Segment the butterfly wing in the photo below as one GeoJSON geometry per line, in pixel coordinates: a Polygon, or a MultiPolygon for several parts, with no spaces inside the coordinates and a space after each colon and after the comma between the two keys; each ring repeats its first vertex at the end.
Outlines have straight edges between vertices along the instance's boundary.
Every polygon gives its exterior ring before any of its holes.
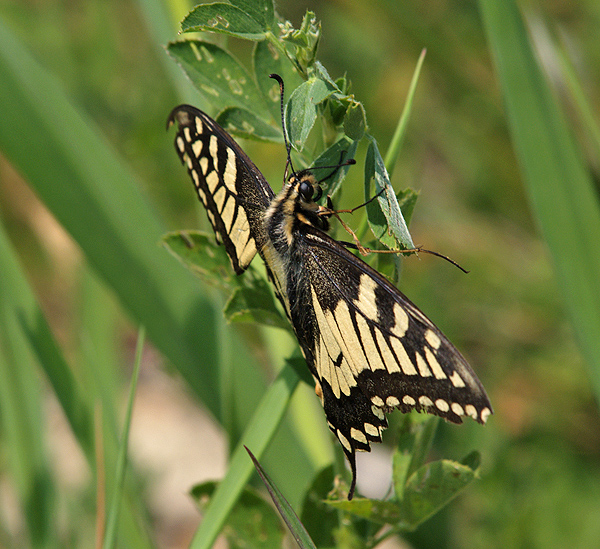
{"type": "Polygon", "coordinates": [[[295,234],[295,257],[307,274],[306,286],[293,299],[301,298],[305,303],[291,306],[292,311],[302,309],[292,319],[308,363],[318,382],[329,426],[340,441],[353,471],[352,495],[355,479],[355,450],[370,451],[370,442],[381,442],[381,431],[387,427],[384,413],[397,407],[405,413],[413,409],[437,415],[455,423],[461,423],[464,416],[469,416],[482,424],[493,411],[483,387],[461,354],[423,313],[381,275],[325,233],[308,225],[303,225],[295,234]]]}
{"type": "Polygon", "coordinates": [[[206,209],[208,217],[219,242],[223,243],[237,275],[245,270],[259,249],[264,245],[266,237],[262,222],[264,213],[274,197],[273,191],[258,169],[225,130],[203,112],[189,105],[182,105],[175,108],[169,116],[168,127],[176,121],[178,126],[175,142],[175,147],[180,158],[187,167],[199,197],[206,209]]]}

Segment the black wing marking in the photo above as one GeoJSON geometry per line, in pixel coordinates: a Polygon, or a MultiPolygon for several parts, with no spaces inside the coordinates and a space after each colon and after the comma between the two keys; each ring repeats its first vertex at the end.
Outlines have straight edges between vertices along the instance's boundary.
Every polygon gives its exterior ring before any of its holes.
{"type": "Polygon", "coordinates": [[[206,209],[209,220],[219,241],[223,243],[230,258],[235,271],[239,274],[245,270],[257,252],[265,243],[267,238],[263,226],[263,215],[275,195],[264,177],[235,141],[213,120],[203,112],[189,105],[180,105],[172,111],[168,120],[168,128],[177,120],[178,128],[175,140],[175,147],[182,161],[187,167],[199,197],[206,209]]]}
{"type": "Polygon", "coordinates": [[[353,477],[349,498],[355,486],[355,450],[370,451],[370,442],[381,442],[381,431],[386,428],[385,413],[397,407],[405,413],[413,409],[437,415],[455,423],[461,423],[463,416],[469,416],[482,424],[493,411],[483,387],[461,354],[423,313],[381,275],[326,234],[308,225],[302,225],[295,235],[296,259],[307,274],[309,283],[292,298],[305,301],[301,314],[291,315],[310,369],[318,380],[329,427],[336,434],[351,465],[353,477]]]}

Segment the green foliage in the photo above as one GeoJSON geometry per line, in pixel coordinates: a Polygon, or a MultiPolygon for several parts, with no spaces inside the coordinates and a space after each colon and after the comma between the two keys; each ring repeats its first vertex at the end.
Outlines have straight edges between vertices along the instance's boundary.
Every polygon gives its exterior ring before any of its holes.
{"type": "MultiPolygon", "coordinates": [[[[195,543],[205,546],[238,517],[236,505],[250,503],[235,526],[236,539],[253,537],[246,517],[257,509],[267,517],[265,504],[244,495],[254,469],[242,445],[248,446],[295,509],[317,547],[360,547],[382,541],[381,525],[323,502],[343,467],[324,467],[332,458],[315,395],[291,394],[308,374],[300,356],[285,361],[292,338],[280,330],[281,338],[239,324],[233,334],[224,326],[222,288],[226,284],[228,319],[286,325],[265,295],[260,271],[238,279],[252,288],[234,287],[228,262],[213,258],[220,249],[193,234],[189,251],[180,235],[166,239],[181,258],[219,286],[201,285],[157,245],[165,231],[196,225],[195,201],[163,127],[167,112],[180,101],[200,105],[236,136],[251,139],[244,147],[271,181],[280,181],[284,162],[277,86],[263,75],[279,73],[286,83],[286,99],[303,86],[285,113],[299,165],[335,165],[343,151],[360,161],[376,134],[385,161],[372,154],[369,175],[350,167],[324,183],[340,207],[355,207],[379,185],[393,185],[406,224],[414,211],[415,191],[396,191],[408,185],[423,189],[412,227],[416,242],[455,258],[472,272],[467,278],[440,261],[409,261],[401,287],[466,352],[489,391],[497,413],[486,428],[439,426],[434,441],[436,423],[389,428],[386,442],[394,440],[394,495],[383,504],[361,501],[371,519],[388,513],[412,547],[596,547],[598,536],[600,461],[598,394],[598,208],[593,183],[599,164],[597,17],[595,4],[555,2],[527,6],[525,21],[512,2],[479,2],[481,17],[472,4],[441,4],[425,12],[420,1],[348,1],[342,10],[319,6],[323,25],[292,2],[277,2],[278,10],[299,25],[278,19],[271,2],[239,1],[195,8],[182,25],[203,34],[163,47],[186,14],[160,1],[48,3],[40,10],[25,2],[0,7],[0,218],[0,417],[1,479],[15,503],[0,510],[0,546],[93,546],[94,529],[120,500],[116,544],[129,547],[163,545],[164,513],[146,495],[158,475],[142,472],[135,458],[121,488],[114,474],[123,455],[120,395],[125,395],[136,324],[146,325],[148,339],[222,428],[232,450],[228,475],[213,492],[195,543]],[[54,421],[63,414],[83,460],[84,475],[61,476],[57,448],[68,447],[54,421]],[[426,459],[433,440],[434,456],[460,456],[476,446],[482,454],[481,478],[421,527],[408,532],[453,496],[478,470],[477,463],[426,459]],[[428,48],[416,94],[404,98],[423,47],[428,48]],[[541,58],[555,85],[549,87],[529,39],[546,53],[541,58]],[[410,117],[396,124],[403,102],[410,117]],[[437,476],[457,483],[426,483],[437,476]]],[[[382,212],[368,218],[393,247],[406,245],[400,221],[389,238],[382,212]]],[[[363,240],[369,225],[362,208],[348,222],[363,240]]],[[[283,530],[270,511],[268,532],[278,544],[283,530]]],[[[387,256],[375,259],[390,277],[396,264],[387,256]]],[[[165,468],[179,471],[185,464],[173,457],[165,468]]],[[[198,481],[192,473],[180,493],[198,481]]],[[[161,403],[152,401],[152,411],[162,415],[161,403]]]]}

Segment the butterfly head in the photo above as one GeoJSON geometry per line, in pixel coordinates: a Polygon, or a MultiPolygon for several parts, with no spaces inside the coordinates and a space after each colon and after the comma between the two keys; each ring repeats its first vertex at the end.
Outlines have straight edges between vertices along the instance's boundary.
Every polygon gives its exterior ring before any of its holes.
{"type": "Polygon", "coordinates": [[[328,216],[323,214],[329,210],[316,203],[322,196],[323,191],[318,181],[310,170],[302,170],[292,175],[289,179],[287,185],[289,192],[290,204],[294,204],[293,214],[298,221],[314,226],[322,230],[327,231],[329,227],[328,216]]]}

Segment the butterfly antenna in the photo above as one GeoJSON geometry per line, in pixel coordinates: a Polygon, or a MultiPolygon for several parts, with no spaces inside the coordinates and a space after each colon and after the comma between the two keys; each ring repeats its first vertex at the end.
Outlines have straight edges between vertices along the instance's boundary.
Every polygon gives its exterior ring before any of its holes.
{"type": "Polygon", "coordinates": [[[273,73],[268,76],[277,81],[279,85],[280,91],[280,105],[281,121],[284,140],[287,156],[286,167],[285,172],[287,176],[287,167],[290,166],[292,171],[292,174],[296,174],[295,170],[294,170],[291,158],[291,145],[287,138],[287,132],[285,123],[284,108],[284,83],[282,77],[275,73],[273,73]]]}

